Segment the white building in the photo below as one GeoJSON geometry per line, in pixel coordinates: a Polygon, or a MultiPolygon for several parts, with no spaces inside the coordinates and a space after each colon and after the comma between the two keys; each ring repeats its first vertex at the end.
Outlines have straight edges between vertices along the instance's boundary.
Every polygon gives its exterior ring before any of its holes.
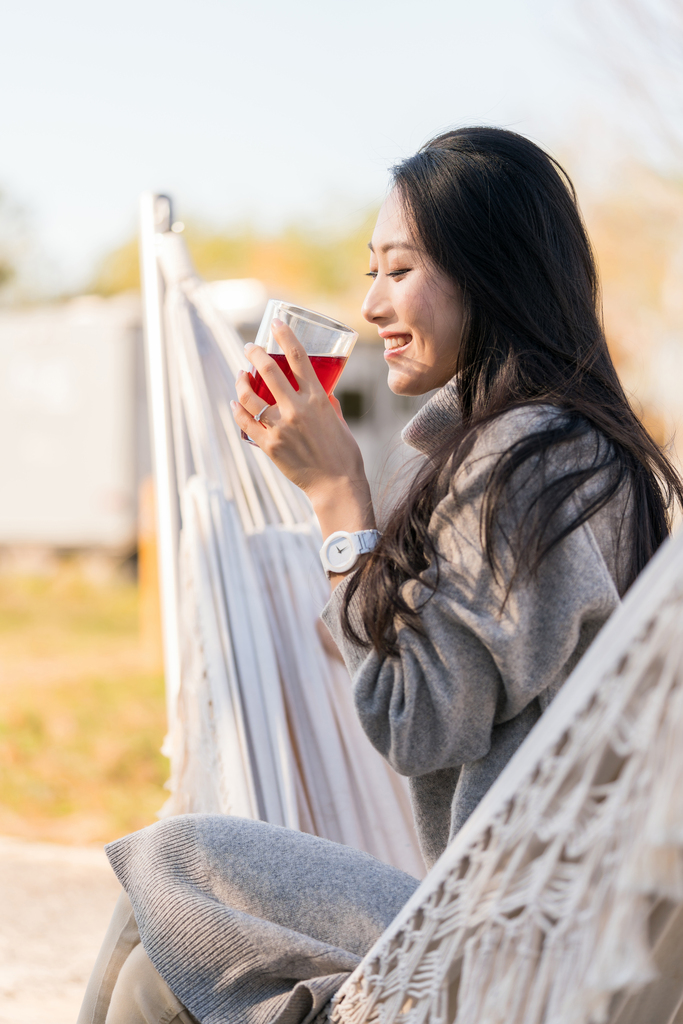
{"type": "Polygon", "coordinates": [[[0,315],[0,545],[42,545],[60,548],[104,548],[124,551],[134,546],[136,535],[138,460],[146,455],[137,391],[141,342],[139,300],[126,296],[108,301],[89,296],[62,304],[23,310],[4,310],[0,315]]]}

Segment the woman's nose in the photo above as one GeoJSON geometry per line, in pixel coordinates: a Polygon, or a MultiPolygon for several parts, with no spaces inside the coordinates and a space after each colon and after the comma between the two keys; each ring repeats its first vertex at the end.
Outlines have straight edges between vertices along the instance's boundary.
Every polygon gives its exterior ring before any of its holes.
{"type": "Polygon", "coordinates": [[[362,305],[361,310],[363,316],[369,323],[374,323],[391,317],[394,312],[380,277],[378,275],[373,281],[362,305]]]}

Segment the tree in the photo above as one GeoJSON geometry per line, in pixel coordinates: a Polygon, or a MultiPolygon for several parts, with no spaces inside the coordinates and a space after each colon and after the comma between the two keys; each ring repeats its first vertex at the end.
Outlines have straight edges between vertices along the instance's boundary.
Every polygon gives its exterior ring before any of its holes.
{"type": "Polygon", "coordinates": [[[675,167],[683,166],[683,0],[585,0],[577,0],[577,11],[591,48],[601,64],[611,75],[622,95],[630,104],[629,115],[638,117],[651,141],[656,142],[661,150],[660,156],[675,167]]]}
{"type": "MultiPolygon", "coordinates": [[[[372,209],[365,217],[350,218],[346,230],[319,231],[304,223],[292,224],[273,234],[265,235],[249,227],[213,231],[190,223],[185,230],[186,241],[198,273],[208,280],[228,278],[254,277],[263,281],[271,295],[320,308],[362,330],[365,326],[359,311],[367,286],[366,272],[368,260],[367,245],[377,212],[372,209]]],[[[92,286],[92,291],[105,296],[140,287],[137,242],[132,240],[105,257],[92,286]]]]}

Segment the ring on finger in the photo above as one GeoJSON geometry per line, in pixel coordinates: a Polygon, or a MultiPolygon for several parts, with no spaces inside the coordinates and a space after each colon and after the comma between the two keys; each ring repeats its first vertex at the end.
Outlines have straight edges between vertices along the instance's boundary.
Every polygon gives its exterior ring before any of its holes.
{"type": "MultiPolygon", "coordinates": [[[[254,416],[254,420],[259,423],[262,423],[262,418],[265,412],[270,408],[270,404],[266,403],[257,415],[254,416]]],[[[268,426],[264,421],[263,424],[264,426],[268,426]]]]}

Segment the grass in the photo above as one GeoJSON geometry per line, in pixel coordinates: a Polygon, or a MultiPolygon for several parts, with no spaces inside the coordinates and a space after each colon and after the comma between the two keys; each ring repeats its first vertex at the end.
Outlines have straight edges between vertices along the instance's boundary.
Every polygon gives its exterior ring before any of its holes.
{"type": "Polygon", "coordinates": [[[163,788],[168,770],[167,760],[159,753],[165,728],[164,684],[154,646],[141,640],[139,628],[139,595],[136,585],[118,580],[92,581],[76,563],[65,563],[50,577],[0,577],[0,833],[61,842],[90,843],[106,841],[153,822],[167,795],[163,788]]]}

